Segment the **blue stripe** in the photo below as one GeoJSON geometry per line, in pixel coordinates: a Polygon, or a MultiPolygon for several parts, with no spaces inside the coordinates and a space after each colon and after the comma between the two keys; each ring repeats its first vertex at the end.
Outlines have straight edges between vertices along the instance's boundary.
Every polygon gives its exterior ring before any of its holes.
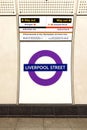
{"type": "Polygon", "coordinates": [[[67,64],[24,64],[24,71],[67,71],[67,64]]]}

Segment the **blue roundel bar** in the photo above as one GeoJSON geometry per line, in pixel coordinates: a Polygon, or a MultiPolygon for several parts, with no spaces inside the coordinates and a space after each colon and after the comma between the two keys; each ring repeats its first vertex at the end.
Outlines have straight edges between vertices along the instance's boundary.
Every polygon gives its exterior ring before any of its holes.
{"type": "Polygon", "coordinates": [[[67,71],[67,64],[24,64],[24,71],[67,71]]]}

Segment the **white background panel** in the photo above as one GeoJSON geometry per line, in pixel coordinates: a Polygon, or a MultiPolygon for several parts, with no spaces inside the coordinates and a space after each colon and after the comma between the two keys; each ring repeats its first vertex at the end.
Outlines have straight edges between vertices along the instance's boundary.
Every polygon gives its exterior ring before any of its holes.
{"type": "Polygon", "coordinates": [[[87,15],[87,0],[79,0],[78,3],[78,12],[76,12],[80,15],[87,15]]]}
{"type": "Polygon", "coordinates": [[[35,13],[40,14],[73,14],[74,12],[74,4],[75,0],[19,0],[19,14],[37,14],[35,13]]]}
{"type": "Polygon", "coordinates": [[[17,37],[16,22],[16,18],[15,16],[9,17],[11,16],[6,17],[8,16],[1,16],[0,19],[0,103],[3,104],[16,104],[17,100],[17,86],[18,88],[17,83],[17,65],[18,67],[17,62],[17,37]]]}
{"type": "MultiPolygon", "coordinates": [[[[28,103],[32,104],[43,103],[41,104],[45,103],[49,104],[50,103],[72,103],[71,94],[71,43],[69,42],[64,42],[66,43],[60,42],[31,42],[27,43],[23,42],[25,43],[20,43],[20,88],[19,103],[28,103]],[[49,86],[42,86],[37,84],[29,77],[28,72],[24,72],[23,69],[23,64],[27,64],[29,60],[32,55],[41,50],[49,50],[53,51],[58,54],[61,58],[63,62],[64,63],[68,64],[68,71],[63,72],[63,73],[60,79],[55,83],[49,86]]],[[[41,62],[43,63],[43,58],[45,63],[47,60],[49,65],[50,62],[51,64],[53,60],[48,57],[44,57],[41,59],[38,60],[41,60],[36,62],[41,62]]],[[[44,72],[45,74],[39,76],[43,76],[44,80],[46,78],[45,75],[49,75],[46,77],[51,78],[49,77],[53,75],[49,73],[51,72],[44,72]]],[[[54,75],[54,72],[53,73],[54,75]]]]}
{"type": "Polygon", "coordinates": [[[16,13],[16,6],[15,8],[16,4],[15,6],[15,0],[0,0],[0,15],[15,15],[16,13]]]}
{"type": "Polygon", "coordinates": [[[87,16],[77,16],[76,28],[75,39],[74,57],[74,87],[75,103],[78,104],[87,104],[87,16]]]}

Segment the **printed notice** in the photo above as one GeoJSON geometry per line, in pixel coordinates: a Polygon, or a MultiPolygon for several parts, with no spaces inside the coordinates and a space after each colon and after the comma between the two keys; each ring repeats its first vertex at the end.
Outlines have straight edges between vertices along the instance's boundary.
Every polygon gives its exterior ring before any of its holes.
{"type": "Polygon", "coordinates": [[[73,17],[71,16],[47,16],[49,17],[41,16],[20,16],[19,19],[19,24],[20,40],[23,41],[28,41],[32,40],[34,41],[39,40],[37,41],[42,40],[50,40],[48,41],[52,40],[55,41],[53,40],[61,41],[61,40],[63,41],[72,40],[73,24],[73,17]]]}

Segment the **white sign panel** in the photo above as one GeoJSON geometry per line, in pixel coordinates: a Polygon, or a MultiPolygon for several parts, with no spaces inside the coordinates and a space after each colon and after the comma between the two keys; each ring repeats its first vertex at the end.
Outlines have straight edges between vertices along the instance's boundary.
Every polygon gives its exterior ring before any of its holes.
{"type": "Polygon", "coordinates": [[[71,16],[20,16],[19,18],[19,22],[20,42],[20,86],[19,99],[19,103],[26,104],[59,104],[72,103],[71,86],[71,46],[72,42],[73,22],[73,17],[71,16]]]}
{"type": "Polygon", "coordinates": [[[58,103],[70,103],[72,102],[71,93],[71,43],[69,42],[36,42],[22,42],[24,43],[19,43],[21,44],[20,49],[20,92],[19,103],[25,103],[36,104],[43,103],[41,104],[58,103]]]}
{"type": "Polygon", "coordinates": [[[69,40],[72,40],[73,23],[73,17],[71,16],[46,16],[48,17],[44,16],[20,16],[19,19],[20,36],[20,38],[21,41],[38,40],[65,40],[63,41],[67,40],[65,41],[69,40]]]}

